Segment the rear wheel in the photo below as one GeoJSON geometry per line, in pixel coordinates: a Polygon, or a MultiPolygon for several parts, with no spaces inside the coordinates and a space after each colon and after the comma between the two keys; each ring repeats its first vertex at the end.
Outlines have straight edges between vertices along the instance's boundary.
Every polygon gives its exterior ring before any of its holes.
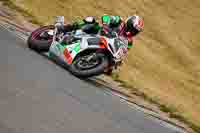
{"type": "MultiPolygon", "coordinates": [[[[48,52],[50,47],[53,40],[53,31],[54,33],[55,26],[51,25],[50,26],[46,26],[39,28],[32,32],[28,39],[28,47],[38,52],[48,52]]],[[[64,27],[64,31],[62,32],[69,32],[73,31],[73,27],[70,25],[65,25],[64,27]]]]}
{"type": "Polygon", "coordinates": [[[48,33],[51,32],[51,34],[54,30],[54,26],[45,26],[40,28],[39,28],[32,32],[28,39],[28,44],[29,48],[30,48],[37,51],[38,52],[48,52],[51,45],[53,39],[53,35],[48,33]]]}
{"type": "Polygon", "coordinates": [[[75,76],[82,77],[87,77],[96,76],[102,74],[106,68],[107,68],[109,64],[109,60],[107,56],[103,53],[92,53],[88,55],[79,56],[75,59],[70,67],[71,68],[69,68],[73,75],[74,74],[75,76]]]}

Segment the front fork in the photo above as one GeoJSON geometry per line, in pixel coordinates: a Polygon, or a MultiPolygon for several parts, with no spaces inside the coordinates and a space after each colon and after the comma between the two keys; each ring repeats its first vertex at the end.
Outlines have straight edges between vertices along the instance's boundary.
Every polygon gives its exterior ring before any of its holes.
{"type": "Polygon", "coordinates": [[[112,75],[114,69],[115,72],[119,67],[120,65],[121,67],[122,61],[115,62],[114,60],[112,61],[111,61],[110,65],[108,67],[104,72],[106,75],[112,75]]]}

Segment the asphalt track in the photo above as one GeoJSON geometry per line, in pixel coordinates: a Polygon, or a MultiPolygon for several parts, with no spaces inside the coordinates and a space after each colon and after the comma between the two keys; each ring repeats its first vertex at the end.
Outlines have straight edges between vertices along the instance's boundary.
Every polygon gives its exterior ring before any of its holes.
{"type": "Polygon", "coordinates": [[[162,121],[157,120],[146,115],[143,112],[139,111],[122,100],[118,97],[104,92],[103,90],[73,76],[59,66],[25,47],[26,43],[6,30],[0,27],[0,133],[178,133],[182,131],[162,121]]]}

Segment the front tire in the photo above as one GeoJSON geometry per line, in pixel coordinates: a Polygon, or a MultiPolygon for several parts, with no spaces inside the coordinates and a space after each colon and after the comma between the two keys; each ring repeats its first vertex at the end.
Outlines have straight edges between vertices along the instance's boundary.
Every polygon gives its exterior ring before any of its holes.
{"type": "Polygon", "coordinates": [[[76,57],[72,64],[69,68],[70,72],[74,75],[81,78],[85,78],[99,75],[104,73],[104,71],[109,65],[109,60],[105,53],[96,53],[96,56],[95,57],[99,60],[98,64],[95,65],[97,66],[92,67],[89,69],[83,69],[79,67],[78,66],[78,62],[79,64],[82,58],[82,56],[78,56],[77,59],[76,57]]]}

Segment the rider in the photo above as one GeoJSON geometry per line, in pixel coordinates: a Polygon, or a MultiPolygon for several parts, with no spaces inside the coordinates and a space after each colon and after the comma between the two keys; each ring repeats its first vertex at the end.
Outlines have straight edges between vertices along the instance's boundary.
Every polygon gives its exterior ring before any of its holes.
{"type": "Polygon", "coordinates": [[[143,19],[139,16],[135,15],[128,18],[127,18],[126,22],[125,20],[124,22],[120,16],[111,16],[105,15],[101,17],[101,25],[97,22],[95,17],[87,17],[84,19],[76,22],[71,25],[69,25],[64,29],[66,29],[65,31],[73,29],[74,30],[81,29],[85,32],[91,34],[95,34],[101,31],[101,35],[102,34],[108,37],[112,37],[116,33],[119,35],[117,36],[122,36],[128,39],[128,48],[130,49],[133,45],[133,37],[135,36],[142,31],[144,27],[144,23],[143,19]]]}

